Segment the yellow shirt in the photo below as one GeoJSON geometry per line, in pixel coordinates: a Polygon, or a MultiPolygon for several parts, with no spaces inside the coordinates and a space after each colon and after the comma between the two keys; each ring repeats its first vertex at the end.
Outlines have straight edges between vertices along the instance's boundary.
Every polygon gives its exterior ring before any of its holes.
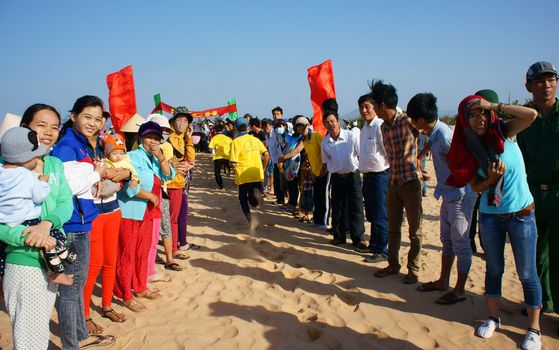
{"type": "Polygon", "coordinates": [[[311,136],[309,140],[303,140],[303,145],[308,157],[311,167],[313,173],[316,177],[320,176],[321,169],[323,165],[321,155],[321,144],[323,140],[323,136],[318,132],[312,132],[311,136]]]}
{"type": "MultiPolygon", "coordinates": [[[[195,159],[195,153],[194,146],[192,142],[192,138],[188,138],[185,143],[185,134],[177,134],[173,132],[170,136],[168,142],[165,142],[161,147],[164,157],[169,161],[174,155],[173,145],[178,152],[181,156],[185,160],[193,162],[195,159]],[[186,149],[186,155],[184,154],[186,149]]],[[[167,182],[167,188],[172,189],[180,189],[185,188],[186,184],[186,180],[184,176],[178,173],[177,173],[174,179],[167,182]]]]}
{"type": "Polygon", "coordinates": [[[121,161],[115,162],[110,161],[108,158],[104,158],[103,161],[107,166],[107,168],[116,169],[122,169],[129,170],[131,173],[131,179],[133,180],[140,181],[139,176],[137,172],[131,162],[128,156],[129,155],[124,155],[124,157],[121,161]]]}
{"type": "Polygon", "coordinates": [[[232,140],[229,161],[236,163],[235,172],[235,183],[239,185],[247,183],[260,182],[264,181],[264,175],[261,155],[267,151],[262,142],[253,136],[248,134],[245,134],[232,140]]]}
{"type": "Polygon", "coordinates": [[[221,159],[229,159],[230,147],[231,147],[232,139],[224,134],[216,134],[211,140],[209,144],[209,148],[215,148],[215,153],[212,160],[221,159]]]}

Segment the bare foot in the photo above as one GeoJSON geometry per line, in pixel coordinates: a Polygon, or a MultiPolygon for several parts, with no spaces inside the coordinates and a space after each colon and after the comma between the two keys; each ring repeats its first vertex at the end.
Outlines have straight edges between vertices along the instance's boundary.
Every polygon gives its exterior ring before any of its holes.
{"type": "Polygon", "coordinates": [[[70,286],[73,285],[73,275],[61,274],[49,274],[49,282],[57,284],[70,286]]]}

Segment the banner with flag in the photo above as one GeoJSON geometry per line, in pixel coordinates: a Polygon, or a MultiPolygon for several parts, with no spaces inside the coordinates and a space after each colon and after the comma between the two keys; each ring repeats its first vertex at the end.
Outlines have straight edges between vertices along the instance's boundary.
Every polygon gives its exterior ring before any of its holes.
{"type": "MultiPolygon", "coordinates": [[[[218,116],[229,113],[229,114],[237,112],[237,108],[236,104],[220,107],[207,109],[202,111],[190,111],[190,114],[195,118],[206,118],[218,116]]],[[[162,102],[161,102],[155,106],[151,113],[155,113],[159,110],[172,114],[175,108],[162,102]]]]}
{"type": "Polygon", "coordinates": [[[312,120],[313,130],[317,131],[324,135],[327,133],[322,121],[322,115],[323,113],[321,105],[326,99],[336,97],[335,91],[334,78],[332,66],[332,62],[330,59],[320,64],[309,68],[308,69],[308,77],[311,93],[310,97],[314,112],[312,120]]]}
{"type": "MultiPolygon", "coordinates": [[[[233,120],[233,121],[237,119],[238,116],[236,110],[234,112],[230,113],[229,114],[229,119],[233,120]]],[[[228,106],[235,105],[236,105],[236,101],[235,98],[233,98],[229,100],[228,99],[227,104],[228,106]]]]}
{"type": "Polygon", "coordinates": [[[111,115],[111,121],[117,133],[120,129],[137,111],[133,73],[132,66],[130,65],[117,72],[107,75],[106,81],[109,91],[109,108],[111,115]]]}

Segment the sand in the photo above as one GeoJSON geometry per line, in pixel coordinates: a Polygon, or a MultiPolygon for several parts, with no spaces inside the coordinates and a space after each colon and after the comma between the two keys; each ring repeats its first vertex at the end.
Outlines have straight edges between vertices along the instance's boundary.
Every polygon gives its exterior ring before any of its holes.
{"type": "MultiPolygon", "coordinates": [[[[474,336],[474,328],[486,315],[483,294],[485,265],[481,255],[475,256],[467,286],[467,301],[451,306],[439,306],[433,302],[443,292],[421,293],[416,291],[417,285],[403,285],[402,274],[379,279],[372,274],[387,263],[370,264],[363,262],[364,256],[353,251],[350,246],[330,246],[330,236],[321,229],[298,222],[268,199],[258,213],[259,227],[252,236],[238,204],[236,188],[231,178],[225,178],[226,191],[216,189],[210,156],[202,154],[199,158],[189,199],[190,205],[188,228],[191,241],[202,246],[201,250],[189,252],[190,259],[182,263],[185,268],[183,272],[169,272],[173,279],[170,283],[156,283],[164,299],[145,302],[147,310],[136,315],[115,302],[114,308],[125,313],[128,320],[121,325],[100,317],[100,307],[94,306],[92,318],[106,329],[104,333],[117,336],[117,343],[105,349],[420,349],[515,349],[524,337],[526,319],[521,313],[522,288],[518,280],[510,247],[506,247],[506,272],[503,280],[502,327],[489,341],[474,336]]],[[[434,183],[429,181],[429,197],[425,198],[423,229],[425,236],[421,260],[420,281],[424,282],[438,278],[441,247],[438,231],[439,203],[432,196],[434,183]]],[[[559,349],[557,314],[542,317],[543,344],[545,349],[559,349]]],[[[9,317],[0,311],[0,348],[11,349],[11,334],[9,317]]],[[[400,253],[404,259],[410,246],[405,233],[400,253]]],[[[93,303],[100,306],[100,289],[96,287],[93,303]]],[[[60,347],[60,340],[53,334],[51,348],[60,347]]],[[[57,333],[56,311],[50,328],[57,333]]],[[[455,282],[456,275],[453,271],[451,283],[455,282]]]]}

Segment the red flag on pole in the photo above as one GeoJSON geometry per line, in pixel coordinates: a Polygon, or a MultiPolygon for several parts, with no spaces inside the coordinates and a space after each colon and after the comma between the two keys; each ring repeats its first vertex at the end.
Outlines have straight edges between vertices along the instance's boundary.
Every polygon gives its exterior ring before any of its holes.
{"type": "Polygon", "coordinates": [[[132,66],[130,65],[117,72],[109,74],[106,79],[109,92],[109,106],[112,117],[111,121],[117,133],[120,129],[137,111],[132,66]]]}
{"type": "Polygon", "coordinates": [[[308,68],[308,79],[311,91],[311,101],[314,111],[312,122],[314,131],[319,131],[323,136],[327,133],[322,121],[322,115],[323,113],[321,105],[327,98],[336,98],[333,72],[332,67],[332,62],[330,59],[318,65],[308,68]]]}

